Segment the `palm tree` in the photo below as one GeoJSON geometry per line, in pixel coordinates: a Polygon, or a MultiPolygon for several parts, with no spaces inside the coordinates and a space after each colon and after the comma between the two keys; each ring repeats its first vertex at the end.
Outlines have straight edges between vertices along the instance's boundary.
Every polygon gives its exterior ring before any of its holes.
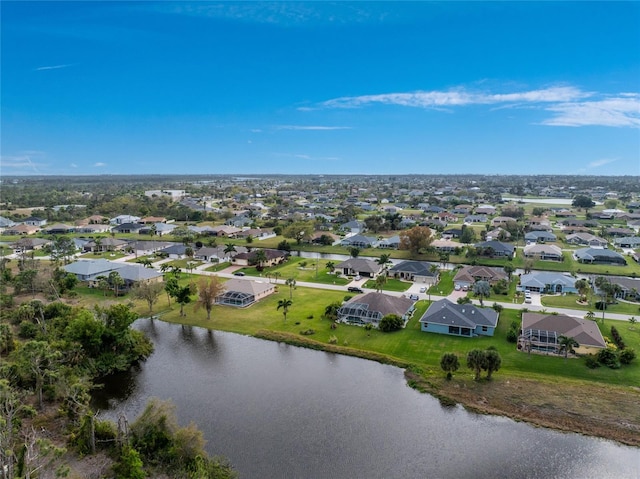
{"type": "Polygon", "coordinates": [[[480,379],[480,374],[483,367],[485,363],[485,352],[481,350],[477,349],[472,349],[467,355],[466,361],[467,367],[473,370],[475,374],[474,378],[476,381],[480,379]]]}
{"type": "Polygon", "coordinates": [[[275,280],[276,285],[278,280],[278,279],[281,275],[281,273],[276,271],[276,272],[273,273],[274,278],[275,280]]]}
{"type": "Polygon", "coordinates": [[[376,261],[377,264],[382,266],[384,270],[385,268],[386,270],[387,265],[390,261],[390,257],[391,258],[389,254],[381,254],[380,259],[379,257],[376,261]]]}
{"type": "Polygon", "coordinates": [[[108,275],[108,280],[110,284],[114,289],[114,295],[117,297],[119,293],[119,287],[124,285],[125,283],[123,279],[117,271],[113,271],[108,275]]]}
{"type": "Polygon", "coordinates": [[[290,299],[292,299],[292,292],[293,290],[296,286],[296,282],[295,278],[291,277],[292,278],[288,278],[285,282],[286,285],[289,286],[290,292],[290,299]]]}
{"type": "Polygon", "coordinates": [[[563,351],[564,353],[565,360],[567,360],[569,352],[575,347],[579,347],[579,343],[572,337],[562,335],[558,337],[558,343],[560,347],[560,351],[563,351]]]}
{"type": "Polygon", "coordinates": [[[441,358],[440,365],[443,371],[447,372],[447,379],[450,380],[453,373],[459,369],[459,361],[458,356],[454,353],[444,353],[441,358]]]}
{"type": "Polygon", "coordinates": [[[231,253],[237,252],[235,245],[232,243],[226,243],[223,251],[229,258],[231,255],[231,253]]]}
{"type": "Polygon", "coordinates": [[[510,283],[512,276],[513,272],[515,271],[515,267],[510,263],[508,263],[504,265],[503,270],[507,273],[509,281],[510,283]]]}
{"type": "Polygon", "coordinates": [[[487,371],[487,379],[491,380],[492,372],[498,371],[501,365],[501,357],[497,350],[492,349],[488,349],[485,354],[483,369],[487,371]]]}
{"type": "Polygon", "coordinates": [[[595,313],[592,311],[588,311],[585,315],[585,319],[590,320],[594,320],[595,318],[595,313]]]}
{"type": "Polygon", "coordinates": [[[257,249],[254,254],[253,259],[254,260],[257,266],[256,270],[260,271],[263,269],[263,265],[267,260],[267,256],[264,250],[262,249],[257,249]]]}
{"type": "Polygon", "coordinates": [[[178,288],[175,295],[175,299],[178,304],[180,304],[180,317],[185,316],[184,311],[184,305],[189,303],[191,300],[192,288],[190,284],[186,286],[178,288]]]}
{"type": "Polygon", "coordinates": [[[289,307],[293,304],[291,299],[280,299],[277,306],[277,310],[280,310],[282,307],[284,319],[285,323],[286,322],[286,318],[288,311],[289,307]]]}
{"type": "Polygon", "coordinates": [[[475,295],[479,297],[480,305],[483,306],[483,298],[490,297],[490,286],[489,282],[484,280],[480,280],[475,282],[473,286],[473,291],[475,295]]]}
{"type": "Polygon", "coordinates": [[[388,280],[387,279],[386,275],[382,274],[381,274],[376,277],[375,282],[376,291],[381,293],[382,288],[386,282],[388,280]]]}
{"type": "Polygon", "coordinates": [[[326,264],[326,268],[332,273],[334,272],[335,268],[335,263],[332,261],[328,261],[326,264]]]}
{"type": "Polygon", "coordinates": [[[580,279],[575,282],[575,287],[578,291],[581,297],[581,301],[586,301],[588,292],[591,290],[589,283],[586,279],[580,279]]]}
{"type": "Polygon", "coordinates": [[[103,297],[106,297],[106,292],[109,288],[110,286],[108,278],[105,276],[101,275],[96,278],[98,282],[98,287],[103,290],[103,297]]]}

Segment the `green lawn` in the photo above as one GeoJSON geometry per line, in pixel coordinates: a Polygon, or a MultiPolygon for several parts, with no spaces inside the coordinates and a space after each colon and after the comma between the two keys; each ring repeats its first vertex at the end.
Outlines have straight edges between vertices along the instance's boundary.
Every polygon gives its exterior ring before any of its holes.
{"type": "MultiPolygon", "coordinates": [[[[576,294],[566,294],[565,296],[559,295],[543,295],[541,298],[542,305],[545,306],[561,308],[574,309],[588,311],[593,311],[599,317],[602,313],[596,310],[592,302],[600,300],[599,296],[592,298],[589,305],[581,304],[577,303],[578,295],[576,294]]],[[[620,301],[615,304],[609,304],[605,313],[612,313],[634,315],[640,315],[640,303],[620,302],[620,301]]]]}
{"type": "MultiPolygon", "coordinates": [[[[403,281],[393,278],[388,278],[382,287],[381,290],[400,292],[406,291],[413,283],[403,281]]],[[[376,289],[376,284],[375,280],[368,280],[364,285],[365,289],[366,288],[376,289]]]]}
{"type": "MultiPolygon", "coordinates": [[[[297,257],[291,257],[285,264],[265,268],[260,272],[254,267],[249,267],[243,268],[240,270],[251,276],[261,276],[271,278],[276,278],[275,273],[278,273],[277,279],[283,281],[289,278],[293,278],[298,281],[327,284],[345,285],[349,283],[349,279],[343,278],[329,272],[326,268],[327,260],[318,260],[316,268],[316,260],[312,259],[297,257]]],[[[334,265],[337,262],[333,261],[334,265]]]]}
{"type": "Polygon", "coordinates": [[[205,271],[214,272],[218,272],[223,270],[231,266],[231,262],[223,262],[221,263],[215,264],[209,267],[205,268],[205,271]]]}
{"type": "MultiPolygon", "coordinates": [[[[636,360],[632,365],[615,370],[602,367],[594,370],[587,369],[582,359],[573,359],[566,361],[561,357],[530,355],[516,351],[515,345],[506,341],[506,334],[512,321],[519,321],[519,312],[515,310],[504,310],[501,314],[495,337],[463,338],[420,332],[419,319],[428,305],[428,301],[418,301],[416,313],[404,330],[393,333],[383,333],[376,330],[368,331],[360,327],[341,324],[335,329],[330,329],[329,321],[321,319],[325,307],[332,302],[344,300],[344,292],[321,290],[299,287],[293,291],[293,302],[285,323],[281,310],[277,310],[278,299],[289,298],[290,289],[280,284],[277,293],[245,309],[215,305],[211,321],[207,321],[205,310],[195,311],[193,304],[185,305],[187,316],[181,319],[178,314],[179,307],[172,303],[171,308],[167,307],[166,295],[162,295],[154,310],[161,313],[163,320],[253,335],[262,330],[278,331],[298,335],[302,330],[312,329],[317,332],[307,338],[327,345],[332,336],[337,337],[337,345],[350,347],[369,352],[377,352],[398,360],[414,364],[427,371],[439,374],[439,359],[444,352],[454,352],[463,358],[470,349],[495,346],[504,360],[499,374],[507,376],[560,378],[567,377],[613,384],[630,385],[640,384],[640,361],[636,360]]],[[[630,323],[606,320],[602,330],[604,335],[610,336],[610,325],[615,324],[628,346],[640,352],[640,324],[630,331],[630,323]]],[[[144,315],[148,314],[145,304],[138,303],[139,312],[144,315]]]]}

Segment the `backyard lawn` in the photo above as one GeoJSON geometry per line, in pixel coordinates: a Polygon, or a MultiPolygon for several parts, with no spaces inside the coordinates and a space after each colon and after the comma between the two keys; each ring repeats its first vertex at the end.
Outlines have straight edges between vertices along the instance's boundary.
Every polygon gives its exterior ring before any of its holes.
{"type": "MultiPolygon", "coordinates": [[[[261,276],[278,280],[283,281],[289,278],[293,278],[297,281],[327,284],[346,285],[352,280],[344,278],[330,272],[326,267],[328,260],[319,260],[297,257],[290,257],[288,261],[284,264],[271,267],[266,267],[260,272],[254,267],[245,267],[240,270],[250,276],[261,276]]],[[[334,265],[337,262],[333,261],[334,265]]]]}

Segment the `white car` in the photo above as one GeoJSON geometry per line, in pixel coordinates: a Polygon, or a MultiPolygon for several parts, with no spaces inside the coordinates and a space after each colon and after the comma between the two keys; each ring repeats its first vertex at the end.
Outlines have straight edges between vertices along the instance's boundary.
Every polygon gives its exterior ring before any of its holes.
{"type": "Polygon", "coordinates": [[[460,291],[461,289],[460,285],[455,285],[454,289],[456,290],[454,291],[460,291]]]}
{"type": "Polygon", "coordinates": [[[419,291],[421,293],[425,293],[427,289],[426,287],[421,287],[419,291]]]}

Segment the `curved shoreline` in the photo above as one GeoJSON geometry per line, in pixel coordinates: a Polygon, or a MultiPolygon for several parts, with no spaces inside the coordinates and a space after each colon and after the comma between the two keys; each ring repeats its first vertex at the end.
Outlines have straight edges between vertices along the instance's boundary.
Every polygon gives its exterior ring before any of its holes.
{"type": "Polygon", "coordinates": [[[441,371],[425,371],[410,363],[383,354],[323,343],[293,334],[260,329],[253,337],[328,352],[352,356],[402,368],[408,385],[421,392],[429,394],[440,400],[443,405],[454,405],[459,404],[469,411],[481,414],[499,415],[540,427],[598,437],[629,446],[640,447],[640,388],[594,384],[576,380],[560,382],[523,378],[517,376],[495,377],[490,381],[473,381],[468,375],[460,374],[449,382],[441,371]]]}

